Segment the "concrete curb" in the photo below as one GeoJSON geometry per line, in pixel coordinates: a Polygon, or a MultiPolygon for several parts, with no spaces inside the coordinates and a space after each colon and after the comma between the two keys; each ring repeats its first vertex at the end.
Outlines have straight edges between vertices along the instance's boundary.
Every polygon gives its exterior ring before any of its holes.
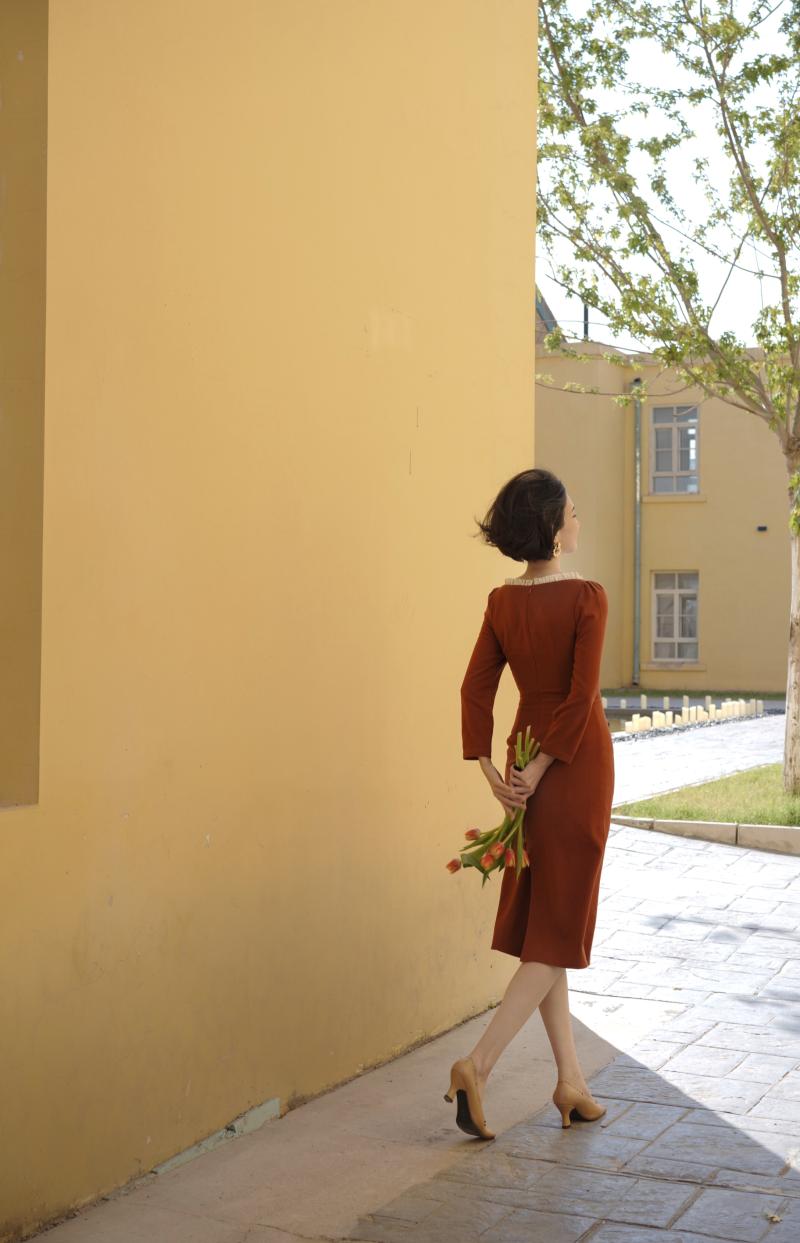
{"type": "Polygon", "coordinates": [[[800,826],[793,826],[762,824],[747,824],[736,822],[711,822],[680,820],[668,820],[632,817],[612,814],[610,818],[612,823],[717,842],[773,852],[800,855],[800,826]]]}

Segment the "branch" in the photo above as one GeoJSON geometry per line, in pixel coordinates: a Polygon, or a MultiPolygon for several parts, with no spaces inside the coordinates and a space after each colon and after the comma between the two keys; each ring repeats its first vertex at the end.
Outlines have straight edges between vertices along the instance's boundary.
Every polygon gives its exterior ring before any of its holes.
{"type": "MultiPolygon", "coordinates": [[[[780,272],[781,294],[781,305],[787,330],[792,333],[793,327],[788,286],[789,282],[785,248],[777,235],[756,191],[754,176],[728,104],[726,72],[719,73],[709,46],[704,21],[698,26],[684,0],[682,7],[687,21],[699,36],[706,62],[716,88],[725,138],[753,211],[765,235],[772,243],[780,272]]],[[[703,0],[699,0],[700,16],[704,17],[703,0]]],[[[797,367],[797,358],[793,351],[793,362],[797,367]]]]}

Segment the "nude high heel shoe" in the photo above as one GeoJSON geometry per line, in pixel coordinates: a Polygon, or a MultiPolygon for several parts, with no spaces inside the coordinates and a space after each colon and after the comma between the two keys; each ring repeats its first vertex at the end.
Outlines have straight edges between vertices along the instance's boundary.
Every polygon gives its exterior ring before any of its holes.
{"type": "Polygon", "coordinates": [[[444,1099],[452,1102],[454,1095],[457,1099],[457,1112],[456,1121],[459,1128],[466,1133],[488,1140],[495,1138],[495,1134],[487,1128],[480,1096],[476,1070],[472,1058],[468,1057],[455,1061],[451,1068],[449,1089],[444,1095],[444,1099]]]}
{"type": "Polygon", "coordinates": [[[586,1121],[599,1119],[607,1112],[606,1107],[601,1105],[589,1094],[579,1089],[564,1079],[559,1078],[552,1099],[562,1118],[562,1128],[570,1127],[573,1113],[579,1118],[586,1121]]]}

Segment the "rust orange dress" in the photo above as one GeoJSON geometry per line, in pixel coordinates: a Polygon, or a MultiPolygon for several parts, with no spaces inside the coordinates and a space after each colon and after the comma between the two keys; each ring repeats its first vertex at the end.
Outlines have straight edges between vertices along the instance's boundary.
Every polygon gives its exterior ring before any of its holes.
{"type": "Polygon", "coordinates": [[[527,725],[544,753],[555,757],[528,801],[522,828],[530,863],[517,878],[513,867],[491,874],[500,878],[500,892],[491,948],[526,960],[573,968],[589,967],[605,847],[609,830],[615,771],[612,739],[600,697],[599,673],[608,609],[607,593],[601,584],[570,570],[529,579],[508,579],[489,593],[483,622],[461,686],[463,758],[491,756],[494,699],[503,667],[508,663],[521,697],[507,744],[505,782],[515,761],[517,730],[524,736],[527,725]]]}

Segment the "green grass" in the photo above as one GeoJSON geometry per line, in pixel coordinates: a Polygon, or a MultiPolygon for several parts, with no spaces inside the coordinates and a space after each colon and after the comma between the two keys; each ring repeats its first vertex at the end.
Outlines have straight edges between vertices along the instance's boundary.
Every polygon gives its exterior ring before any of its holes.
{"type": "Polygon", "coordinates": [[[764,765],[699,785],[686,787],[671,793],[614,807],[612,814],[617,814],[658,819],[694,820],[800,826],[800,795],[786,794],[783,790],[783,763],[764,765]]]}

